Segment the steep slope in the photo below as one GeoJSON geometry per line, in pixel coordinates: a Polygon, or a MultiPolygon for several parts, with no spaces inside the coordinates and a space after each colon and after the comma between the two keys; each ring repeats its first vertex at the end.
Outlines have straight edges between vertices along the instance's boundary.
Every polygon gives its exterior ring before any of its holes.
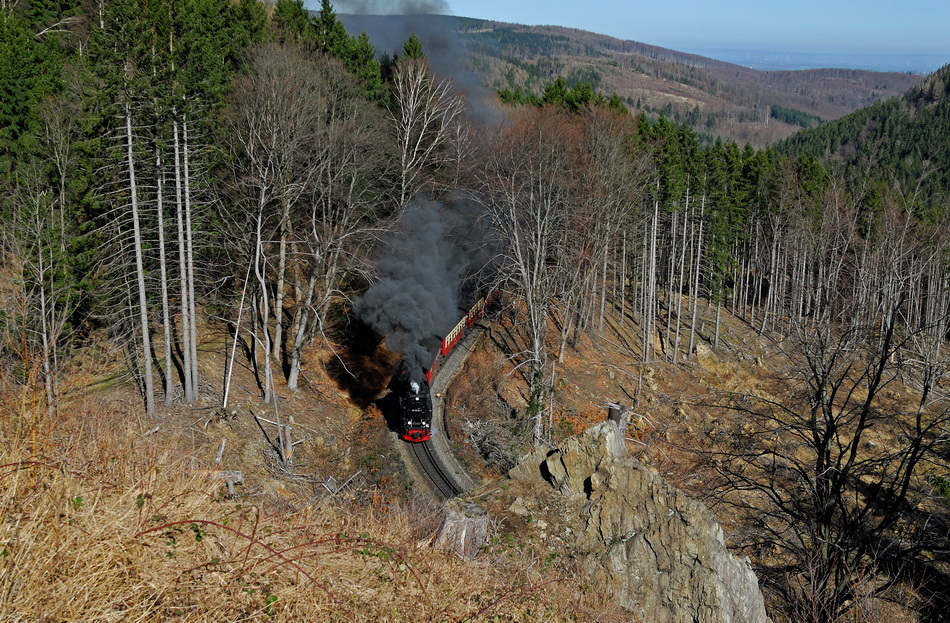
{"type": "Polygon", "coordinates": [[[818,128],[804,131],[777,145],[781,152],[796,155],[809,155],[825,159],[843,167],[844,178],[856,182],[882,182],[896,186],[907,195],[920,192],[936,204],[950,192],[950,64],[939,70],[901,97],[887,99],[818,128]]]}
{"type": "Polygon", "coordinates": [[[539,95],[544,84],[561,74],[569,83],[588,82],[597,89],[620,95],[631,109],[653,115],[661,114],[689,125],[707,139],[723,138],[760,146],[788,136],[802,128],[842,116],[884,98],[899,95],[919,81],[921,77],[901,73],[835,69],[765,72],[641,43],[619,39],[575,29],[552,26],[529,26],[450,16],[340,16],[350,32],[367,32],[380,52],[400,52],[402,42],[414,31],[422,40],[432,62],[443,73],[457,76],[470,69],[465,86],[477,82],[492,90],[517,89],[539,95]]]}
{"type": "Polygon", "coordinates": [[[608,421],[592,427],[553,450],[542,448],[529,455],[510,472],[513,491],[524,494],[508,507],[512,513],[527,516],[530,510],[536,526],[545,523],[547,541],[560,544],[576,557],[595,583],[607,585],[622,606],[644,621],[679,623],[714,621],[725,623],[765,623],[769,621],[757,581],[748,559],[732,555],[725,546],[722,530],[710,512],[699,502],[692,500],[628,454],[625,441],[626,425],[608,421]]]}

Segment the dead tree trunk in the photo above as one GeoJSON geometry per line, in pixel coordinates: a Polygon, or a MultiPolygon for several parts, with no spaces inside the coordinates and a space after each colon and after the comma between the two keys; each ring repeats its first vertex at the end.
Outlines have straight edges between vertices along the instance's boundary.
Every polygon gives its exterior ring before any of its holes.
{"type": "Polygon", "coordinates": [[[142,238],[138,202],[138,191],[135,173],[134,146],[130,105],[125,103],[125,128],[126,132],[129,185],[131,203],[136,271],[136,278],[138,293],[138,307],[142,347],[142,356],[143,390],[147,417],[152,418],[156,417],[154,401],[154,385],[152,371],[152,359],[145,279],[142,238]]]}

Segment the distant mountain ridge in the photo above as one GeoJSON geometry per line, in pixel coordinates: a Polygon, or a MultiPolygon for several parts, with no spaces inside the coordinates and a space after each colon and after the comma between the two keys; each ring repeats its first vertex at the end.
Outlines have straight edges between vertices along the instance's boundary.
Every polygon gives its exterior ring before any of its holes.
{"type": "Polygon", "coordinates": [[[823,68],[857,69],[882,72],[901,72],[922,75],[929,75],[950,61],[950,55],[930,54],[909,54],[905,53],[893,54],[794,52],[774,50],[729,49],[715,48],[685,48],[681,51],[764,71],[797,70],[823,68]]]}
{"type": "Polygon", "coordinates": [[[922,79],[906,73],[840,69],[764,72],[696,55],[560,26],[527,26],[483,19],[433,15],[393,16],[340,15],[350,33],[366,31],[380,52],[394,53],[412,31],[419,36],[438,72],[455,74],[463,67],[488,89],[519,89],[539,95],[544,84],[561,74],[570,84],[588,82],[601,91],[619,94],[634,112],[665,116],[693,127],[706,140],[727,139],[760,147],[785,138],[804,127],[840,117],[874,102],[901,94],[922,79]],[[441,71],[439,65],[447,59],[450,71],[441,71]]]}

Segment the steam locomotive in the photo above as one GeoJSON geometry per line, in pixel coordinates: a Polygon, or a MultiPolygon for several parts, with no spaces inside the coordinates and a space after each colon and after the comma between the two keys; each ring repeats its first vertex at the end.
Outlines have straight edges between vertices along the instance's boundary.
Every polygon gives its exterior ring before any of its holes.
{"type": "Polygon", "coordinates": [[[401,430],[400,435],[404,440],[412,442],[423,442],[431,439],[432,407],[429,384],[425,378],[414,378],[410,373],[408,366],[404,363],[401,367],[394,384],[397,397],[401,430]]]}
{"type": "Polygon", "coordinates": [[[432,407],[430,389],[430,384],[435,377],[442,363],[466,334],[484,315],[494,296],[490,294],[479,299],[442,341],[431,365],[425,372],[424,378],[413,378],[408,366],[404,361],[393,381],[395,393],[398,399],[401,438],[410,442],[423,442],[431,439],[432,407]]]}

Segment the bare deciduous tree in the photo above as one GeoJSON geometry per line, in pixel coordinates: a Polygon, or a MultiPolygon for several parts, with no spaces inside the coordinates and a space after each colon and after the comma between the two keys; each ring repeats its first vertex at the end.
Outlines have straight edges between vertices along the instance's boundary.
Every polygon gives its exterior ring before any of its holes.
{"type": "Polygon", "coordinates": [[[399,163],[399,205],[403,208],[419,190],[426,180],[427,176],[455,158],[455,154],[447,147],[449,143],[460,136],[457,126],[464,108],[463,101],[451,93],[451,84],[446,80],[436,80],[424,58],[402,58],[397,64],[393,78],[394,104],[390,112],[394,136],[397,144],[399,163]]]}
{"type": "Polygon", "coordinates": [[[723,431],[722,446],[711,454],[729,492],[728,501],[746,513],[757,529],[745,536],[745,545],[759,551],[779,547],[781,566],[765,570],[762,576],[802,619],[819,623],[835,621],[862,595],[882,594],[900,579],[900,568],[929,545],[908,511],[922,499],[920,467],[945,440],[950,419],[950,396],[940,387],[947,382],[948,362],[937,359],[937,350],[925,331],[906,332],[900,305],[893,306],[886,315],[882,333],[877,326],[836,329],[800,322],[796,349],[788,361],[796,373],[782,382],[789,388],[785,396],[747,394],[734,396],[727,406],[737,414],[732,426],[723,431]]]}
{"type": "Polygon", "coordinates": [[[6,319],[0,350],[14,352],[25,374],[19,375],[25,386],[42,383],[46,415],[51,418],[58,412],[60,391],[58,382],[60,350],[70,317],[76,305],[75,294],[70,291],[68,260],[63,245],[63,218],[57,179],[47,183],[36,161],[21,165],[11,204],[12,214],[4,233],[4,254],[9,276],[0,287],[0,314],[6,319]]]}
{"type": "Polygon", "coordinates": [[[364,249],[378,231],[380,218],[392,207],[386,199],[388,189],[382,185],[390,169],[386,156],[386,136],[372,105],[364,99],[359,84],[349,79],[334,63],[326,63],[322,70],[328,87],[324,101],[325,109],[316,130],[317,143],[325,147],[315,161],[316,170],[304,198],[307,210],[302,210],[294,229],[297,233],[294,242],[294,300],[288,346],[288,389],[296,389],[301,368],[303,346],[317,335],[323,335],[331,304],[345,296],[341,286],[346,274],[360,273],[364,249]]]}
{"type": "Polygon", "coordinates": [[[255,338],[265,359],[261,367],[265,377],[263,391],[268,401],[273,394],[272,374],[273,360],[279,358],[283,341],[283,322],[286,275],[294,221],[292,212],[309,186],[321,160],[318,151],[329,148],[315,141],[324,106],[326,84],[314,64],[301,50],[272,44],[263,46],[253,52],[249,75],[239,80],[234,86],[226,138],[230,143],[236,169],[233,177],[238,187],[238,197],[250,207],[255,244],[251,254],[259,288],[256,298],[260,304],[259,333],[255,338]],[[277,248],[276,259],[272,250],[275,233],[277,248]]]}
{"type": "Polygon", "coordinates": [[[511,288],[515,307],[514,312],[525,348],[514,356],[528,386],[528,412],[533,421],[535,443],[543,443],[547,438],[544,414],[550,395],[549,377],[548,324],[552,301],[564,285],[563,273],[570,270],[573,259],[565,254],[569,220],[572,207],[577,146],[583,141],[561,113],[550,110],[528,111],[520,123],[508,129],[491,145],[482,176],[481,190],[489,218],[498,238],[502,262],[501,282],[511,288]]]}
{"type": "Polygon", "coordinates": [[[391,209],[392,191],[383,186],[392,170],[386,159],[388,145],[384,126],[357,81],[335,61],[286,46],[266,45],[254,51],[250,75],[236,82],[228,116],[227,139],[234,155],[234,197],[249,208],[251,219],[235,223],[237,240],[252,239],[258,241],[249,252],[259,290],[255,297],[260,308],[257,340],[262,347],[265,395],[273,391],[270,368],[279,360],[284,366],[289,390],[298,388],[304,346],[323,330],[331,303],[344,295],[340,286],[345,274],[359,270],[363,246],[372,236],[381,216],[391,209]]]}
{"type": "Polygon", "coordinates": [[[603,108],[592,108],[579,119],[588,156],[579,171],[580,200],[570,216],[567,255],[572,259],[563,276],[567,279],[555,303],[558,310],[560,333],[559,361],[563,361],[566,346],[575,339],[578,331],[596,328],[598,332],[603,330],[608,284],[608,269],[620,252],[621,232],[634,223],[634,217],[640,210],[644,187],[644,178],[648,163],[645,153],[632,147],[630,139],[635,127],[632,119],[603,108]]]}

